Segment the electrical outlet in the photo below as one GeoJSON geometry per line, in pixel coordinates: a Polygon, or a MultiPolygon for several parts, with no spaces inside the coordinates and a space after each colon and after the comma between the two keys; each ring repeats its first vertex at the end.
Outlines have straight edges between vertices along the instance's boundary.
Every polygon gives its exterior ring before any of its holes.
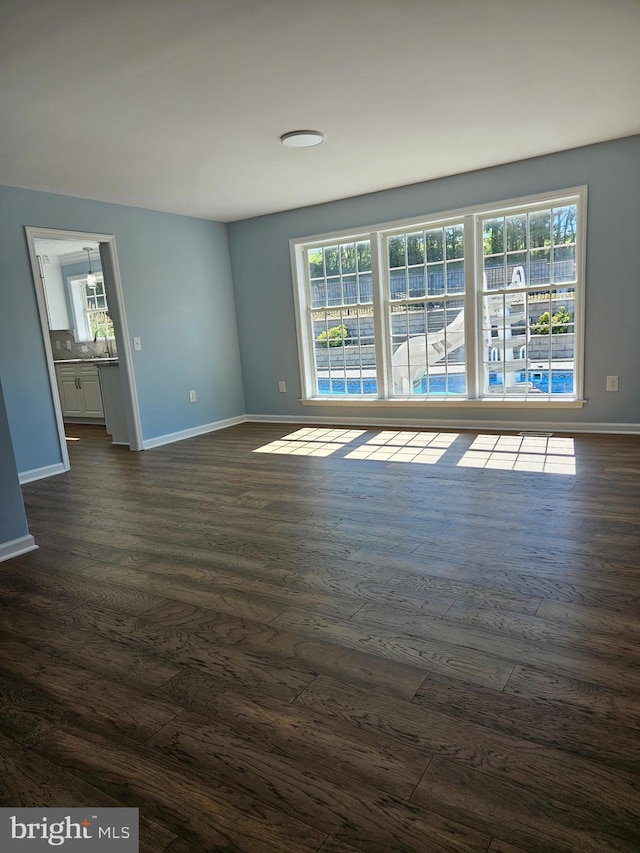
{"type": "Polygon", "coordinates": [[[607,376],[606,381],[606,392],[617,392],[619,389],[619,380],[618,376],[607,376]]]}
{"type": "Polygon", "coordinates": [[[56,340],[55,344],[55,348],[58,350],[62,349],[61,348],[61,342],[60,340],[56,340]]]}
{"type": "Polygon", "coordinates": [[[71,342],[72,341],[69,340],[65,341],[65,345],[68,350],[71,350],[72,348],[71,342]]]}
{"type": "Polygon", "coordinates": [[[279,392],[284,393],[286,392],[286,381],[282,380],[278,381],[278,386],[279,392]]]}
{"type": "Polygon", "coordinates": [[[142,349],[141,338],[139,337],[133,337],[133,344],[134,350],[139,351],[142,349]]]}
{"type": "Polygon", "coordinates": [[[88,352],[88,348],[86,345],[82,345],[81,347],[81,351],[84,353],[88,352]]]}
{"type": "Polygon", "coordinates": [[[189,393],[189,399],[191,403],[196,402],[196,391],[194,390],[190,390],[189,393]]]}

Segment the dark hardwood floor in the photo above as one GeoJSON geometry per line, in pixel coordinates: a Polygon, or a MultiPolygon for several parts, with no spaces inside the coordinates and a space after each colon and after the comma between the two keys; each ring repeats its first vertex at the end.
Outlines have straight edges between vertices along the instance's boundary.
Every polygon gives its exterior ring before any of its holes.
{"type": "Polygon", "coordinates": [[[23,487],[29,522],[40,549],[0,565],[0,806],[138,806],[144,853],[201,853],[205,851],[376,853],[391,851],[532,851],[640,851],[640,618],[640,438],[629,436],[532,437],[248,424],[139,454],[111,447],[101,428],[69,427],[72,472],[23,487]]]}

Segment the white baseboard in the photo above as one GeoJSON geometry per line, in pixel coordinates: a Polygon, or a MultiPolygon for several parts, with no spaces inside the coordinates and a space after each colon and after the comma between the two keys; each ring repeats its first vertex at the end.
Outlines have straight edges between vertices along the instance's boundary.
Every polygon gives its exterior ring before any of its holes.
{"type": "Polygon", "coordinates": [[[0,562],[5,561],[9,559],[14,558],[38,548],[32,535],[27,535],[4,543],[0,543],[0,562]]]}
{"type": "Polygon", "coordinates": [[[21,485],[23,485],[37,480],[64,473],[68,470],[62,462],[55,464],[25,471],[19,473],[19,481],[21,485]]]}
{"type": "Polygon", "coordinates": [[[246,422],[294,424],[321,424],[343,426],[376,427],[399,427],[407,429],[438,429],[514,431],[528,430],[558,433],[631,434],[640,434],[640,424],[592,423],[566,422],[510,421],[474,419],[464,420],[443,420],[423,418],[417,419],[368,417],[316,416],[263,415],[251,414],[245,417],[246,422]]]}
{"type": "Polygon", "coordinates": [[[582,425],[579,428],[576,424],[575,432],[581,432],[605,434],[640,434],[640,424],[635,424],[598,423],[594,424],[582,425]]]}
{"type": "Polygon", "coordinates": [[[246,422],[247,417],[243,415],[235,417],[168,434],[149,439],[143,440],[142,449],[145,450],[187,439],[240,424],[246,422]]]}

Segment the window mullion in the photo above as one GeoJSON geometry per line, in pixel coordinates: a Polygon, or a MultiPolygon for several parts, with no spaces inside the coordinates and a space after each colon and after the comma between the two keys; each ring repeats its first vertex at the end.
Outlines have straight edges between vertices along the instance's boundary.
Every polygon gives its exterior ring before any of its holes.
{"type": "Polygon", "coordinates": [[[464,302],[465,320],[465,354],[467,395],[468,399],[478,399],[482,396],[480,386],[480,373],[482,366],[482,331],[481,327],[482,313],[480,303],[482,296],[482,260],[479,253],[477,231],[480,226],[479,218],[472,215],[464,216],[465,298],[464,302]]]}
{"type": "Polygon", "coordinates": [[[584,396],[584,344],[585,322],[585,275],[586,253],[586,214],[587,192],[586,188],[576,201],[577,208],[578,226],[575,239],[576,243],[575,274],[574,324],[573,328],[575,345],[574,350],[574,395],[580,399],[584,396]]]}
{"type": "Polygon", "coordinates": [[[370,234],[371,248],[372,287],[374,312],[374,329],[375,341],[377,386],[379,399],[388,399],[391,391],[388,366],[391,362],[389,324],[387,307],[388,303],[388,268],[386,246],[386,238],[376,232],[370,234]]]}
{"type": "Polygon", "coordinates": [[[297,269],[297,274],[303,282],[303,288],[295,291],[296,305],[296,321],[299,344],[299,355],[301,386],[304,397],[309,398],[317,395],[317,386],[315,362],[311,286],[308,265],[308,250],[304,248],[294,255],[293,259],[297,269]],[[300,317],[301,322],[297,324],[300,317]]]}

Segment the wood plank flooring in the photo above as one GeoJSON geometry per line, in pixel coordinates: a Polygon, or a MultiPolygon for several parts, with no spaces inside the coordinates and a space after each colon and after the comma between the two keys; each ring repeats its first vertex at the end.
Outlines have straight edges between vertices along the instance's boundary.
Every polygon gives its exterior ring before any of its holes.
{"type": "Polygon", "coordinates": [[[142,853],[262,852],[313,853],[612,851],[640,851],[640,438],[631,436],[534,437],[248,424],[135,455],[110,445],[102,428],[69,426],[70,473],[23,487],[29,523],[40,549],[0,566],[0,806],[135,806],[140,808],[142,853]]]}

